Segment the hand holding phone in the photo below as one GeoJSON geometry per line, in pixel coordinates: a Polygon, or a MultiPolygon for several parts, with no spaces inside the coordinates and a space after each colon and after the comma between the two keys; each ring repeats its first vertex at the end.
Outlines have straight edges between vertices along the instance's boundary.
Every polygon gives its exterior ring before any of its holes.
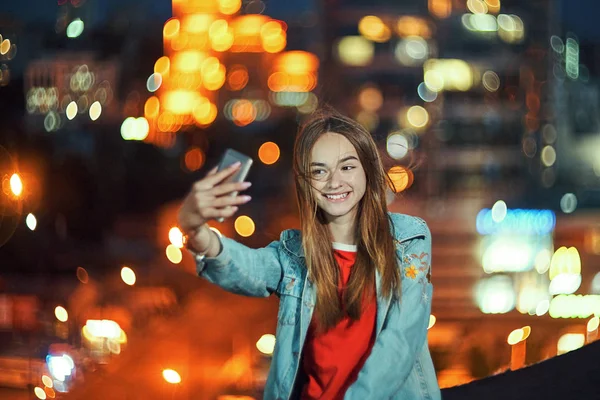
{"type": "MultiPolygon", "coordinates": [[[[217,172],[225,169],[238,161],[241,164],[238,172],[232,175],[222,183],[235,182],[243,182],[247,176],[251,166],[253,162],[253,159],[239,152],[229,148],[224,153],[217,167],[217,172]]],[[[230,196],[235,196],[239,193],[236,191],[229,193],[230,196]]],[[[224,221],[224,218],[218,218],[217,221],[222,222],[224,221]]]]}

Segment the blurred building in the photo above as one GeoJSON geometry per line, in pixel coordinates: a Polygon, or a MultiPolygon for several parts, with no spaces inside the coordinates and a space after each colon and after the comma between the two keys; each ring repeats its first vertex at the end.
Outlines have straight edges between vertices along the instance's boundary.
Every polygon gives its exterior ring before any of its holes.
{"type": "Polygon", "coordinates": [[[486,349],[488,361],[497,365],[505,355],[506,336],[517,324],[535,324],[537,331],[558,332],[570,324],[557,318],[564,293],[594,294],[589,285],[598,269],[596,251],[588,245],[593,235],[588,226],[597,216],[565,217],[577,208],[576,191],[589,190],[599,183],[593,165],[600,151],[594,141],[598,136],[597,90],[578,59],[578,41],[559,29],[556,1],[475,0],[462,1],[438,0],[397,2],[353,0],[324,1],[321,25],[327,41],[320,96],[367,126],[388,156],[387,164],[401,197],[389,207],[393,210],[425,216],[434,234],[434,313],[440,322],[430,333],[430,343],[439,355],[453,348],[463,357],[453,368],[474,363],[467,355],[482,345],[500,349],[495,353],[486,349]],[[572,246],[580,249],[575,261],[563,261],[561,253],[572,246]],[[558,272],[548,273],[551,264],[563,263],[570,273],[557,279],[558,272]],[[479,322],[483,312],[493,328],[485,329],[479,322]],[[574,265],[583,266],[579,273],[574,265]]]}

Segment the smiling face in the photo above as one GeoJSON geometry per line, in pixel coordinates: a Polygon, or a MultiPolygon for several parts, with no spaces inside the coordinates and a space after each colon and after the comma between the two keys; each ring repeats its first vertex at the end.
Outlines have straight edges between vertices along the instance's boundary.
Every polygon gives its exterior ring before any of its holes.
{"type": "Polygon", "coordinates": [[[344,218],[355,218],[358,206],[365,193],[367,184],[365,172],[355,148],[347,138],[337,133],[327,132],[320,136],[312,148],[309,174],[312,188],[312,194],[316,201],[318,206],[324,213],[328,221],[344,218]]]}

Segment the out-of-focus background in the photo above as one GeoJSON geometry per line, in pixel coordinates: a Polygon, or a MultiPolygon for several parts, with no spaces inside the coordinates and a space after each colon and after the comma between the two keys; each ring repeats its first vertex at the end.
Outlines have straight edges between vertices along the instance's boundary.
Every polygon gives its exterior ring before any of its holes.
{"type": "Polygon", "coordinates": [[[195,277],[193,258],[181,248],[181,233],[176,227],[176,209],[192,183],[213,166],[227,146],[253,156],[251,203],[241,207],[238,217],[212,226],[224,234],[256,248],[277,239],[281,230],[298,226],[291,171],[292,144],[299,123],[321,105],[331,106],[361,122],[376,138],[399,193],[389,193],[389,210],[422,216],[432,229],[434,293],[429,342],[441,387],[446,388],[551,359],[596,340],[600,307],[600,30],[598,2],[591,0],[27,0],[4,2],[0,8],[0,398],[5,399],[234,399],[260,398],[275,337],[277,298],[252,299],[231,295],[195,277]]]}

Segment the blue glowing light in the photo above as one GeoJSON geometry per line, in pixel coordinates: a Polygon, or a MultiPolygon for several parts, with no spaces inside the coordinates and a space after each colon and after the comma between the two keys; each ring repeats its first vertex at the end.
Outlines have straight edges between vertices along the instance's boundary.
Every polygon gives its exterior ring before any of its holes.
{"type": "Polygon", "coordinates": [[[550,210],[508,209],[505,218],[498,222],[495,222],[490,209],[482,209],[478,214],[476,220],[476,228],[479,234],[484,235],[504,233],[546,235],[551,233],[554,229],[556,221],[555,213],[550,210]]]}

